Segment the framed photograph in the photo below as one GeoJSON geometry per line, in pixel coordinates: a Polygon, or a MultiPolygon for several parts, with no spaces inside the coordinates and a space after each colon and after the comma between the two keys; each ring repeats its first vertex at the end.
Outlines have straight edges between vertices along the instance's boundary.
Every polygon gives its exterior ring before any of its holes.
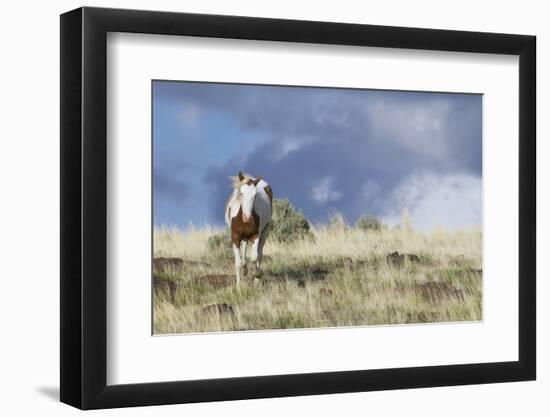
{"type": "Polygon", "coordinates": [[[536,252],[535,37],[531,36],[227,16],[93,8],[82,8],[61,15],[61,401],[85,409],[534,380],[536,375],[536,252]]]}

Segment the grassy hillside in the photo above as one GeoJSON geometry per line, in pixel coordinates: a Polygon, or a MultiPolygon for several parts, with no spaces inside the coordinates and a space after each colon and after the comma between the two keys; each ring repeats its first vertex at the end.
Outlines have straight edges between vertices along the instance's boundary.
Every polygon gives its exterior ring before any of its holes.
{"type": "Polygon", "coordinates": [[[174,228],[154,228],[154,330],[156,334],[176,333],[371,325],[436,322],[476,321],[482,319],[482,238],[480,230],[424,233],[399,230],[364,230],[333,225],[310,229],[314,237],[289,244],[268,240],[264,250],[263,275],[260,285],[254,286],[249,276],[239,289],[234,286],[234,261],[230,250],[214,251],[208,248],[208,238],[219,231],[208,229],[184,231],[174,228]]]}

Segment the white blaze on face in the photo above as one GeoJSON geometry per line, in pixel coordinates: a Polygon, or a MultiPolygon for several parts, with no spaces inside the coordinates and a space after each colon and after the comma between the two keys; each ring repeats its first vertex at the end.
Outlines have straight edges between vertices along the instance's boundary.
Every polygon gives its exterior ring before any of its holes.
{"type": "Polygon", "coordinates": [[[251,185],[243,184],[240,188],[241,197],[242,213],[243,221],[246,222],[249,220],[252,214],[253,205],[257,190],[256,186],[252,184],[251,185]]]}

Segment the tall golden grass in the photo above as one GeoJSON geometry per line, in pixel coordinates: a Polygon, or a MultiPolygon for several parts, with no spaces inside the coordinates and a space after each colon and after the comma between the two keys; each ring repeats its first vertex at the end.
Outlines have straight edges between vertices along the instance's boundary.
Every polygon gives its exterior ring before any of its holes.
{"type": "Polygon", "coordinates": [[[233,259],[207,250],[207,238],[220,231],[212,228],[197,228],[184,231],[177,228],[159,227],[154,229],[154,258],[168,257],[184,259],[183,266],[157,274],[160,279],[176,282],[175,297],[171,298],[159,290],[155,293],[153,310],[154,332],[158,334],[296,328],[304,328],[442,322],[477,321],[482,319],[482,235],[480,229],[453,231],[438,230],[428,233],[409,230],[393,230],[367,231],[333,226],[312,227],[315,239],[301,240],[289,245],[268,240],[264,249],[263,277],[259,286],[246,281],[239,289],[233,284],[218,285],[200,279],[206,275],[215,275],[224,278],[234,274],[233,259]],[[394,253],[416,255],[397,263],[389,254],[394,253]]]}

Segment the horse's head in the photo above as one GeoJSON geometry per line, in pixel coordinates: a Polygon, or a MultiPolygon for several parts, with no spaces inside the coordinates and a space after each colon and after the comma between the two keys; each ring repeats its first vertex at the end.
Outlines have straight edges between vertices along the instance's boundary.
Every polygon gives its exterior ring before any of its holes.
{"type": "Polygon", "coordinates": [[[255,178],[250,177],[245,175],[241,172],[239,172],[238,177],[240,182],[239,185],[239,193],[241,204],[242,212],[242,216],[243,222],[247,223],[251,219],[253,207],[254,200],[257,192],[257,184],[261,181],[261,177],[255,178]]]}

